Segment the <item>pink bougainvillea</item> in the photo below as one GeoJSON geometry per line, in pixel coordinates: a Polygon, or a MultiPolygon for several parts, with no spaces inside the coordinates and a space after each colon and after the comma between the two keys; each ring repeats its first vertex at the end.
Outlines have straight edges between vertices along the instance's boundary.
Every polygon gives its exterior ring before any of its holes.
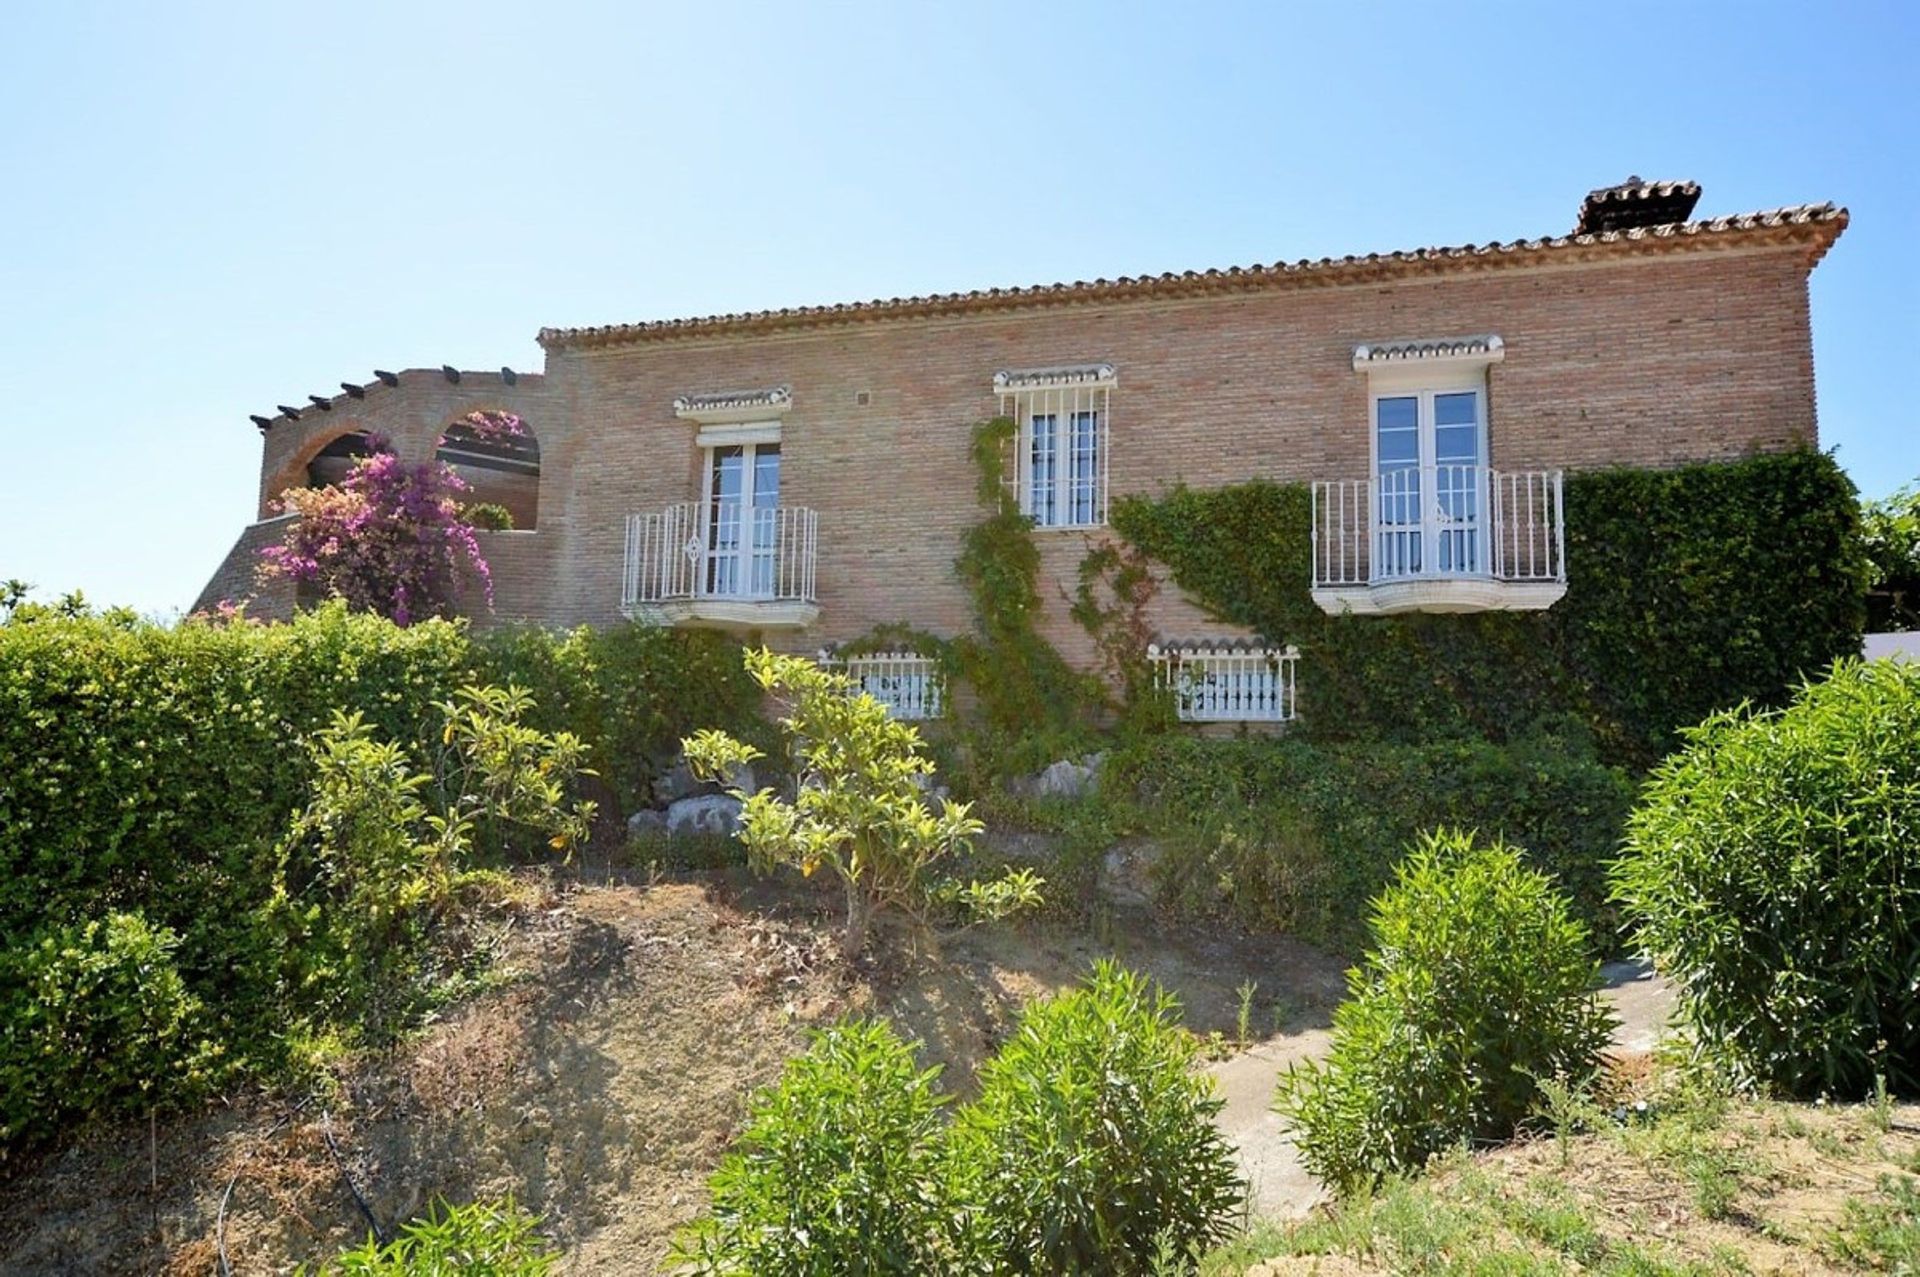
{"type": "Polygon", "coordinates": [[[262,549],[260,571],[265,578],[284,577],[345,600],[349,607],[377,612],[403,625],[425,617],[447,614],[469,577],[478,581],[491,607],[492,586],[489,568],[458,498],[469,486],[448,466],[438,461],[409,465],[391,451],[386,439],[371,438],[372,453],[359,459],[338,486],[288,490],[275,503],[276,512],[297,514],[282,543],[262,549]]]}

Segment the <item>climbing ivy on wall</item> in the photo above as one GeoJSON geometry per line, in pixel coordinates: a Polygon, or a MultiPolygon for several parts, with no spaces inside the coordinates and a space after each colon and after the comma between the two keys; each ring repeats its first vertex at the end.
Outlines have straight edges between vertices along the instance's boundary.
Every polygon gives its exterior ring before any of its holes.
{"type": "Polygon", "coordinates": [[[1475,737],[1503,741],[1579,724],[1611,760],[1645,767],[1673,746],[1678,729],[1740,700],[1776,704],[1801,677],[1858,648],[1864,618],[1865,563],[1854,488],[1830,456],[1806,450],[1660,471],[1617,469],[1568,475],[1566,493],[1567,596],[1547,612],[1375,617],[1327,616],[1309,598],[1311,500],[1306,487],[1259,481],[1222,489],[1119,498],[1111,511],[1113,526],[1143,552],[1168,565],[1178,585],[1217,617],[1301,649],[1301,729],[1320,740],[1426,741],[1475,737]]]}

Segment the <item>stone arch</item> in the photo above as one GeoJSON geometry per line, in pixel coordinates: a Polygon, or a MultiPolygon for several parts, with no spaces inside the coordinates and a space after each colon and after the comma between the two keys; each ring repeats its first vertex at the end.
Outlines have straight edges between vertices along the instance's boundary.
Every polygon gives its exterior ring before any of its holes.
{"type": "Polygon", "coordinates": [[[464,499],[468,504],[488,504],[504,507],[512,517],[512,526],[518,530],[534,530],[538,524],[540,489],[540,445],[532,429],[517,413],[496,409],[479,409],[464,414],[444,427],[436,443],[435,458],[453,469],[470,488],[464,499]]]}
{"type": "Polygon", "coordinates": [[[354,459],[369,452],[374,434],[358,422],[350,422],[316,433],[305,441],[274,474],[262,491],[262,514],[266,514],[272,501],[289,489],[325,486],[336,483],[345,476],[354,459]]]}

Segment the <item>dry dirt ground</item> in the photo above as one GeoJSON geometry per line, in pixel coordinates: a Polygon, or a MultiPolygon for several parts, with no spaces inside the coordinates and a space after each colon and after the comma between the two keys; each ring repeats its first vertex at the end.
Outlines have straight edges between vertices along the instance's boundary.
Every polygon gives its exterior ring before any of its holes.
{"type": "Polygon", "coordinates": [[[255,1094],[187,1119],[94,1131],[40,1164],[15,1168],[0,1189],[0,1270],[9,1273],[214,1273],[222,1244],[235,1273],[281,1273],[363,1239],[369,1225],[353,1194],[384,1226],[418,1211],[433,1197],[513,1196],[543,1217],[548,1233],[565,1248],[567,1273],[654,1273],[674,1229],[703,1209],[705,1179],[738,1129],[751,1090],[776,1078],[784,1059],[805,1047],[805,1030],[849,1013],[880,1012],[915,1039],[961,1095],[1026,1002],[1070,984],[1105,953],[1153,976],[1182,1000],[1187,1026],[1203,1036],[1238,1037],[1242,985],[1258,984],[1250,1001],[1252,1035],[1297,1034],[1323,1024],[1342,989],[1341,963],[1285,938],[1162,930],[1144,917],[1120,917],[1094,936],[1067,934],[1056,924],[974,931],[928,953],[890,936],[885,960],[855,973],[837,963],[829,899],[716,874],[697,881],[612,881],[559,887],[525,917],[507,965],[515,977],[432,1026],[405,1049],[346,1069],[337,1092],[299,1102],[255,1094]]]}

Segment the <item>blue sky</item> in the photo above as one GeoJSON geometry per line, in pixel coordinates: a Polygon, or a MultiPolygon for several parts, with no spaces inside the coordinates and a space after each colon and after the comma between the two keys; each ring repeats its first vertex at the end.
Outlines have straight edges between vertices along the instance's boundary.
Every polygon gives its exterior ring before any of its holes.
{"type": "Polygon", "coordinates": [[[1569,230],[1581,194],[1630,174],[1699,179],[1704,214],[1831,199],[1851,207],[1854,224],[1812,280],[1822,435],[1867,494],[1879,495],[1920,474],[1920,418],[1904,375],[1920,357],[1919,5],[1690,4],[732,6],[728,4],[94,4],[31,0],[10,7],[0,67],[0,391],[10,412],[0,574],[162,613],[187,605],[253,511],[259,442],[247,415],[367,376],[374,366],[539,367],[537,328],[1533,236],[1569,230]]]}

